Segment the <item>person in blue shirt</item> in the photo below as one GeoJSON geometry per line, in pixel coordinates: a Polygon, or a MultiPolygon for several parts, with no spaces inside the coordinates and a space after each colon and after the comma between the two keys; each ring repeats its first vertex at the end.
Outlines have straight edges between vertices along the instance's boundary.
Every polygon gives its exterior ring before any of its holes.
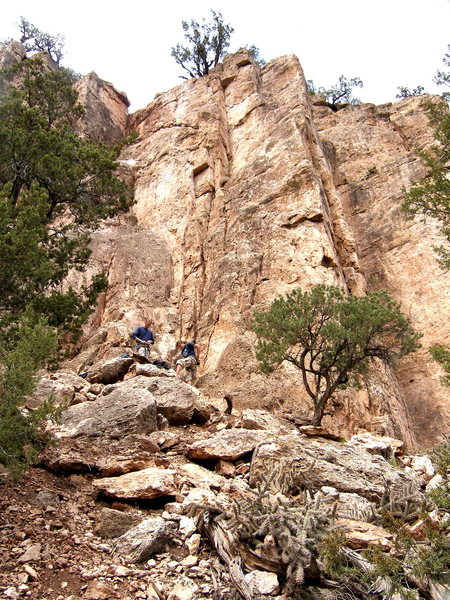
{"type": "Polygon", "coordinates": [[[148,359],[149,358],[151,346],[155,343],[154,335],[151,329],[152,321],[147,319],[143,326],[137,327],[135,331],[131,334],[131,338],[133,338],[136,342],[136,353],[148,359]]]}
{"type": "Polygon", "coordinates": [[[200,364],[199,358],[200,356],[200,349],[195,340],[188,342],[181,340],[177,343],[177,349],[181,350],[181,357],[176,362],[176,372],[178,376],[184,368],[189,380],[195,378],[196,374],[196,366],[200,364]]]}

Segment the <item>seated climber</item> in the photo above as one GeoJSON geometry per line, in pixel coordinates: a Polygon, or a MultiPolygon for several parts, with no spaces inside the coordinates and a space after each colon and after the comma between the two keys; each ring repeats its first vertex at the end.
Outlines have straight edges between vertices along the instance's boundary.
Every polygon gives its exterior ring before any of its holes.
{"type": "Polygon", "coordinates": [[[181,340],[176,343],[177,349],[181,350],[181,357],[176,362],[176,374],[179,375],[184,368],[190,381],[196,376],[196,366],[200,364],[200,347],[196,344],[195,340],[188,342],[181,340]]]}
{"type": "Polygon", "coordinates": [[[155,343],[154,334],[150,328],[152,325],[152,320],[147,319],[143,326],[137,327],[135,331],[131,334],[131,338],[135,339],[136,343],[136,352],[138,355],[148,359],[150,358],[151,346],[155,343]]]}

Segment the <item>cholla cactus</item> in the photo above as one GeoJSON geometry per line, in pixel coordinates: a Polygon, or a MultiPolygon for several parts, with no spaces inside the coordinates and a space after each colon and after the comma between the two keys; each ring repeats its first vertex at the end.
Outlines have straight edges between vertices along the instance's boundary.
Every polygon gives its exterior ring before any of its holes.
{"type": "Polygon", "coordinates": [[[280,489],[287,490],[295,479],[295,467],[286,470],[279,468],[273,470],[271,475],[263,476],[252,496],[234,501],[232,515],[228,521],[228,526],[239,539],[263,558],[268,556],[280,563],[286,575],[288,588],[303,584],[305,577],[305,569],[315,566],[316,546],[328,531],[335,511],[335,506],[326,508],[321,506],[320,496],[313,497],[306,491],[302,497],[289,498],[279,491],[271,494],[268,490],[280,489]]]}
{"type": "Polygon", "coordinates": [[[378,509],[373,516],[375,521],[384,521],[387,514],[389,518],[399,519],[403,522],[411,522],[418,518],[421,512],[426,506],[426,499],[424,495],[420,493],[417,485],[412,481],[400,482],[393,483],[391,482],[385,482],[383,495],[380,501],[378,509]]]}

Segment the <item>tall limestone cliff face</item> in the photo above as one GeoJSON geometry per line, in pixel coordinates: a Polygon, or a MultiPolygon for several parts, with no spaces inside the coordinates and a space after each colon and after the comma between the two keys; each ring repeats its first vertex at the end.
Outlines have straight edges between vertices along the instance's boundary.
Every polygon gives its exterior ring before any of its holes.
{"type": "MultiPolygon", "coordinates": [[[[203,349],[200,385],[204,393],[217,398],[233,391],[236,406],[255,406],[307,415],[311,407],[297,375],[288,366],[267,378],[258,372],[249,325],[252,311],[267,307],[273,298],[298,286],[307,289],[319,282],[342,285],[358,295],[372,288],[387,287],[424,334],[424,344],[449,341],[448,305],[445,301],[450,279],[437,268],[429,239],[438,240],[435,225],[406,221],[399,211],[402,188],[423,173],[416,147],[424,147],[432,138],[418,98],[382,107],[364,105],[333,112],[325,106],[313,106],[298,60],[292,56],[277,59],[260,69],[243,53],[227,57],[209,76],[187,82],[157,97],[149,106],[129,117],[128,128],[138,132],[138,141],[124,150],[120,161],[125,175],[134,187],[136,203],[129,214],[105,225],[94,237],[93,268],[106,270],[111,284],[89,328],[75,366],[112,354],[129,343],[128,332],[146,316],[152,316],[162,355],[168,355],[177,337],[195,337],[203,349]]],[[[425,349],[400,364],[395,373],[377,364],[360,391],[339,392],[323,423],[343,434],[364,427],[402,436],[408,444],[431,444],[450,420],[450,406],[446,404],[435,364],[429,363],[425,349]]]]}

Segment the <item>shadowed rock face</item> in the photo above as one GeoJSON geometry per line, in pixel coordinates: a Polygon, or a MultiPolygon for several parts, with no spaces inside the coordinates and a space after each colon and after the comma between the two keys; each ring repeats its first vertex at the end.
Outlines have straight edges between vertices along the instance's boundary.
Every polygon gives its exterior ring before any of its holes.
{"type": "Polygon", "coordinates": [[[94,235],[92,264],[86,275],[75,274],[72,284],[101,270],[107,273],[110,285],[87,329],[73,368],[119,355],[130,342],[129,333],[149,315],[153,320],[158,352],[171,360],[176,339],[194,337],[203,349],[199,385],[205,394],[217,399],[232,391],[235,408],[263,408],[307,417],[312,408],[296,373],[287,367],[267,378],[259,373],[253,350],[254,338],[248,327],[253,310],[266,308],[273,298],[298,286],[307,289],[318,283],[339,284],[356,294],[384,287],[400,302],[404,311],[424,335],[424,349],[401,362],[394,371],[375,364],[361,391],[338,392],[323,425],[343,436],[362,428],[403,438],[407,444],[431,445],[445,429],[450,417],[450,408],[435,364],[428,361],[427,348],[433,343],[450,343],[447,295],[449,275],[440,272],[429,246],[440,242],[436,224],[405,220],[400,211],[402,190],[425,173],[417,153],[433,141],[420,97],[389,105],[348,106],[335,113],[319,102],[314,106],[296,56],[280,57],[259,70],[245,52],[227,57],[209,76],[191,80],[155,98],[147,107],[128,117],[126,97],[92,73],[77,84],[87,115],[81,131],[111,141],[136,130],[138,141],[122,150],[121,171],[133,186],[136,201],[129,214],[108,223],[94,235]]]}

